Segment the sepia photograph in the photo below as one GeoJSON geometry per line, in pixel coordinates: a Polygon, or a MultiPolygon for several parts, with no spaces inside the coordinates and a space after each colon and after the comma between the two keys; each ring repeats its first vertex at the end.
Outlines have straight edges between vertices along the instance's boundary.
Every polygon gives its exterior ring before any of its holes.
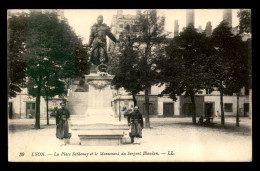
{"type": "Polygon", "coordinates": [[[232,9],[7,9],[7,90],[8,162],[14,162],[252,162],[252,59],[252,46],[251,9],[237,9],[232,9]]]}

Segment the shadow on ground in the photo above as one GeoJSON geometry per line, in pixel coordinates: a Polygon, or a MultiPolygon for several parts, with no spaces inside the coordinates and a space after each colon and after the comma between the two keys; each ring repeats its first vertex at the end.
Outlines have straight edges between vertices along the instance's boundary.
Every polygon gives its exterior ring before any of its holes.
{"type": "MultiPolygon", "coordinates": [[[[40,129],[35,129],[34,124],[20,124],[18,125],[9,125],[9,132],[12,133],[24,131],[38,130],[40,129]]],[[[45,123],[45,125],[41,125],[40,128],[41,129],[50,129],[55,128],[55,124],[46,125],[45,123]]]]}
{"type": "Polygon", "coordinates": [[[225,126],[223,127],[222,128],[221,124],[216,123],[212,125],[205,126],[205,125],[194,124],[190,122],[181,122],[177,123],[173,123],[157,124],[152,126],[153,128],[158,127],[169,127],[183,129],[187,128],[200,129],[207,131],[205,130],[217,131],[221,132],[228,133],[243,135],[252,135],[251,127],[249,125],[245,125],[241,124],[240,125],[238,128],[235,124],[236,123],[225,123],[225,126]]]}

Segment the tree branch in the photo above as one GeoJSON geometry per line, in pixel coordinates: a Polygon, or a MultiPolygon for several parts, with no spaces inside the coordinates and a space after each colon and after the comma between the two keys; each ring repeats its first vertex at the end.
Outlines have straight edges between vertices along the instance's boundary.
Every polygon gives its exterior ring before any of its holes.
{"type": "Polygon", "coordinates": [[[137,49],[144,58],[145,56],[141,51],[138,46],[132,46],[136,48],[137,48],[137,49]]]}

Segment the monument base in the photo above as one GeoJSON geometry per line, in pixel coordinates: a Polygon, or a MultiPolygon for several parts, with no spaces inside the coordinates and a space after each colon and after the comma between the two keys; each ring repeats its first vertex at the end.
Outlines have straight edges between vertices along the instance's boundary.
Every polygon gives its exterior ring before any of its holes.
{"type": "Polygon", "coordinates": [[[102,123],[94,124],[85,124],[80,123],[76,124],[71,124],[71,130],[72,136],[70,140],[70,144],[73,145],[82,145],[95,146],[118,145],[123,144],[128,141],[129,141],[129,128],[127,124],[122,123],[114,125],[112,124],[106,124],[102,123]]]}
{"type": "Polygon", "coordinates": [[[117,136],[118,135],[104,136],[100,136],[96,135],[92,136],[86,135],[79,135],[81,143],[80,144],[84,146],[103,146],[116,145],[120,145],[122,140],[122,136],[121,135],[117,136]]]}
{"type": "Polygon", "coordinates": [[[87,109],[84,114],[80,115],[71,116],[70,121],[72,137],[71,136],[70,144],[94,146],[114,145],[118,145],[122,144],[127,141],[127,137],[129,140],[129,128],[125,119],[120,122],[118,118],[115,118],[114,112],[111,107],[112,95],[111,86],[111,82],[114,76],[108,74],[102,75],[93,73],[85,76],[86,82],[89,86],[88,99],[87,109]]]}
{"type": "Polygon", "coordinates": [[[122,140],[124,135],[121,131],[103,130],[102,131],[98,130],[94,130],[92,131],[87,131],[83,133],[85,134],[79,134],[78,136],[80,139],[80,143],[81,145],[96,146],[103,146],[118,145],[122,144],[122,140]]]}

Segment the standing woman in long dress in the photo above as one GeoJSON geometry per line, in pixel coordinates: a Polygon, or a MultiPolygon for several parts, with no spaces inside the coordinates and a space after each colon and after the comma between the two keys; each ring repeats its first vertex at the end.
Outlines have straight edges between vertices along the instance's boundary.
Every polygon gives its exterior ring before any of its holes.
{"type": "Polygon", "coordinates": [[[131,130],[130,135],[129,133],[131,139],[131,143],[135,143],[140,144],[139,142],[139,138],[142,138],[143,121],[143,119],[142,115],[138,109],[138,106],[136,106],[135,105],[134,110],[128,117],[128,125],[131,126],[131,130]]]}
{"type": "Polygon", "coordinates": [[[57,113],[56,119],[57,123],[56,136],[58,139],[63,140],[65,138],[70,138],[71,136],[70,132],[69,134],[69,129],[68,118],[70,117],[70,113],[69,113],[68,109],[65,108],[65,103],[61,103],[62,108],[58,110],[57,113]]]}

